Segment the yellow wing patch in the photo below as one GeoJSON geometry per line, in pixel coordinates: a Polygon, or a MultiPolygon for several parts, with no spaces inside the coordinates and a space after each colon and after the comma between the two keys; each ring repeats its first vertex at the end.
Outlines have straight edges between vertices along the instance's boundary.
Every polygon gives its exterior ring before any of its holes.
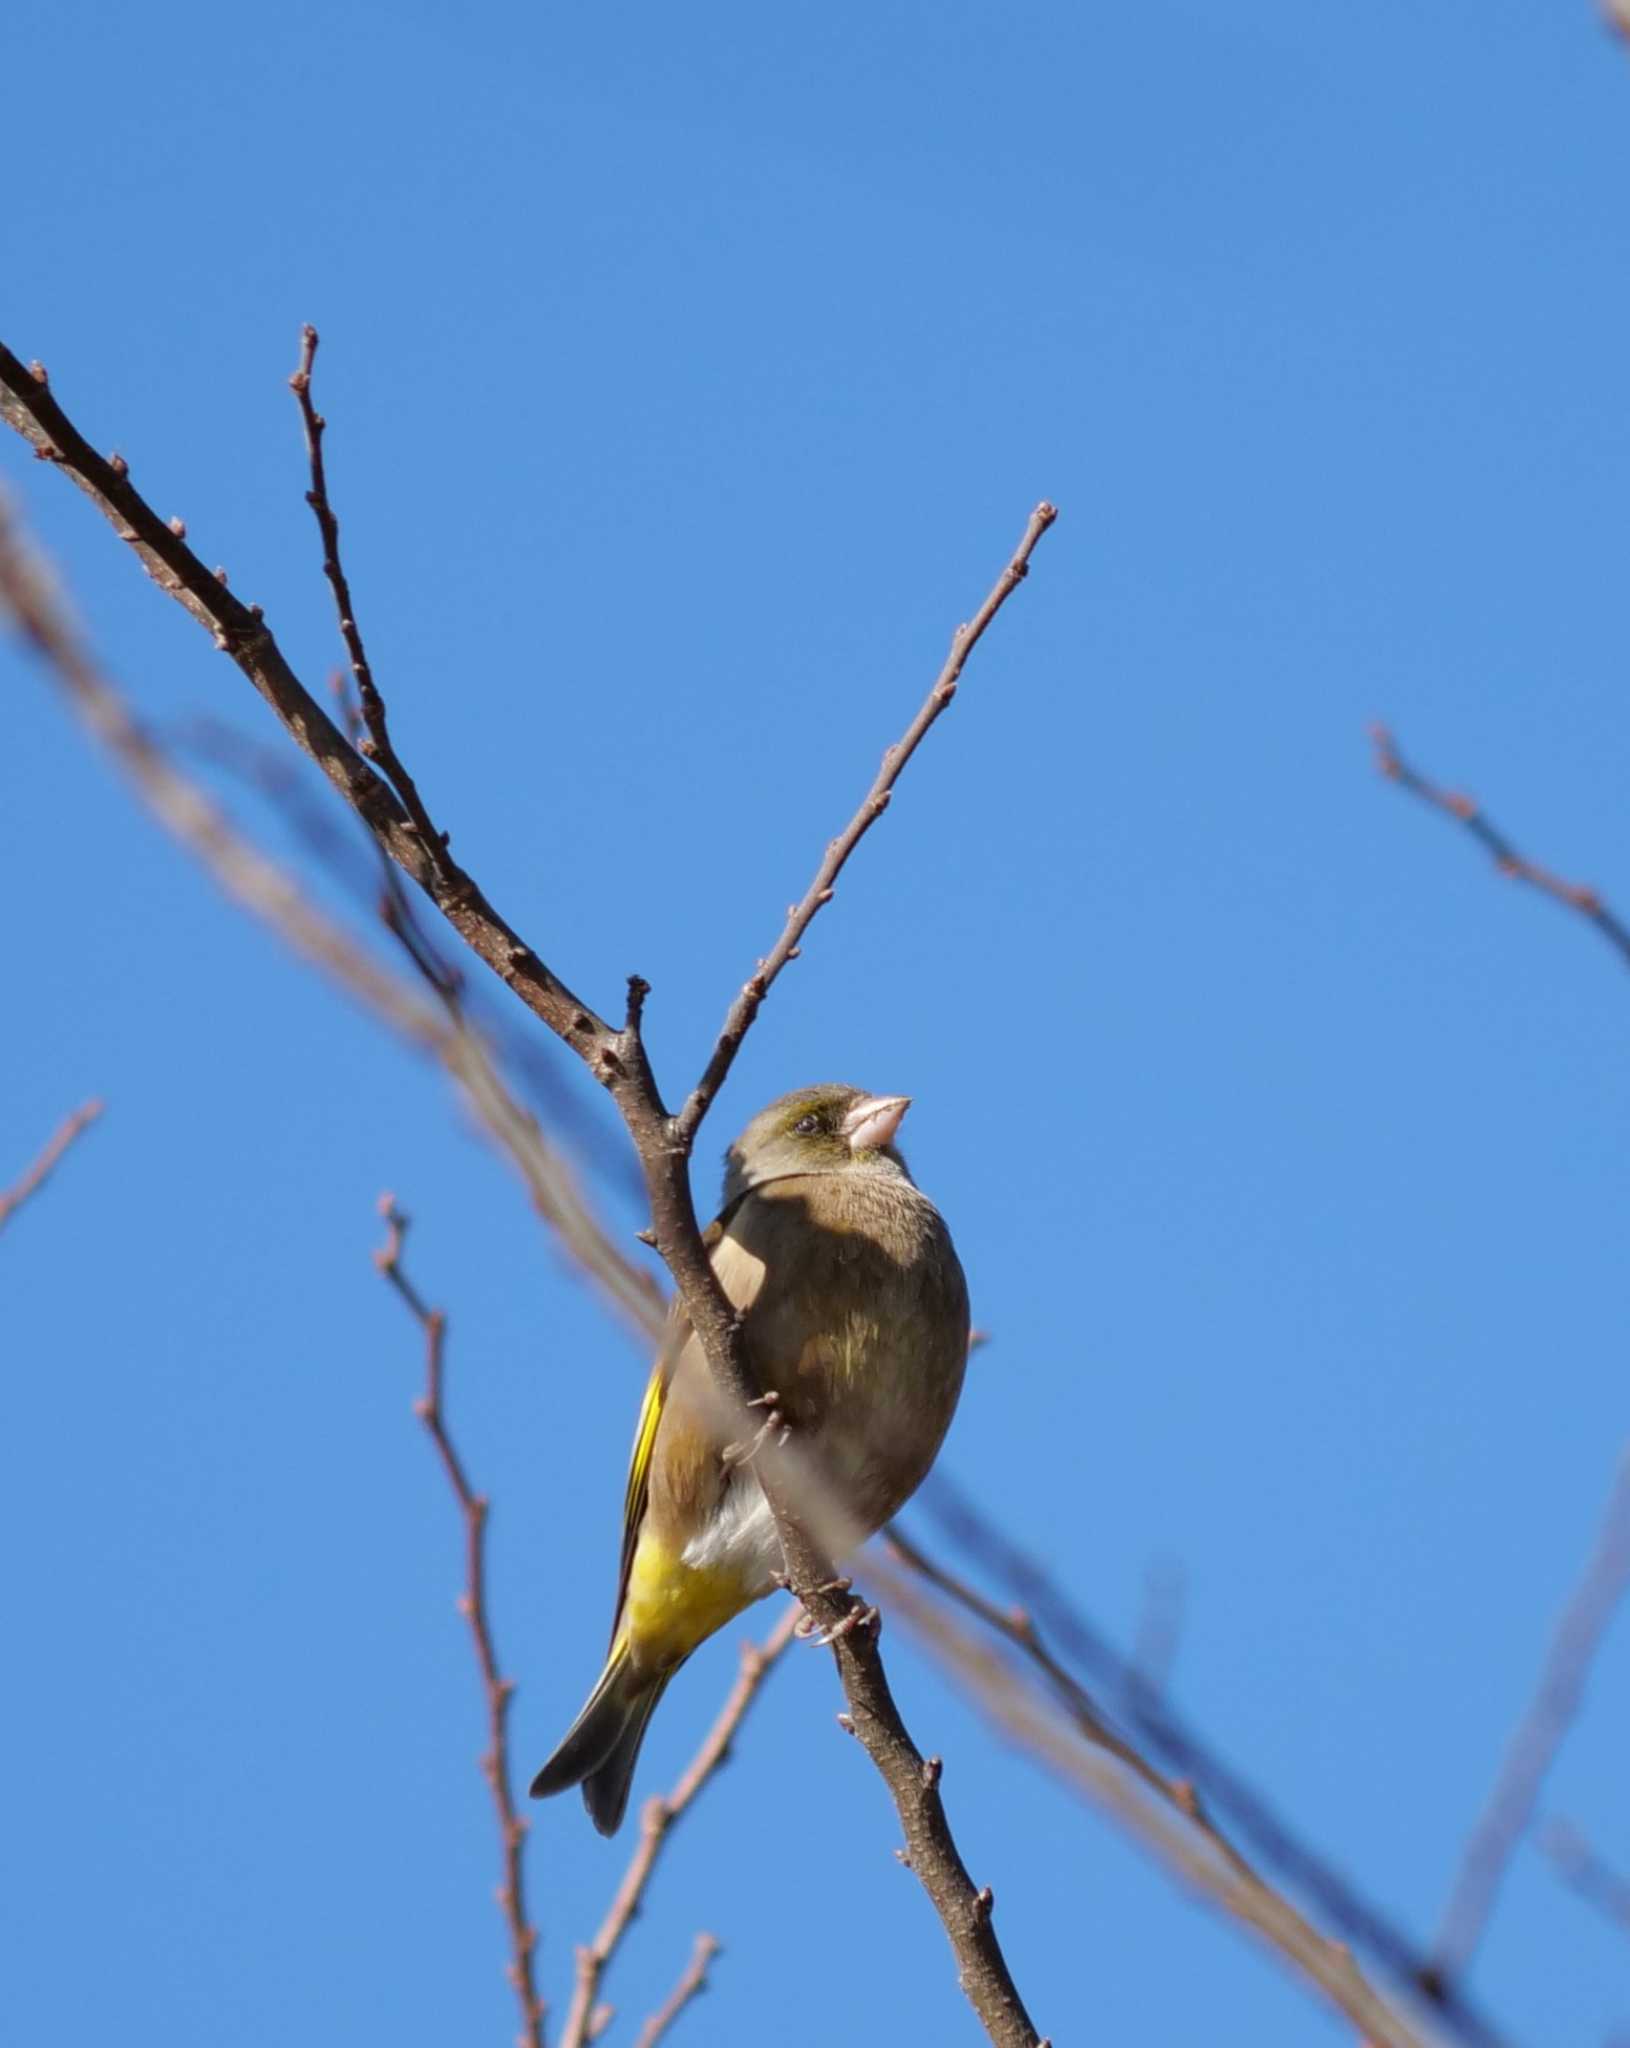
{"type": "Polygon", "coordinates": [[[613,1640],[627,1593],[630,1573],[647,1500],[650,1463],[664,1403],[668,1376],[665,1359],[659,1358],[649,1379],[637,1423],[625,1496],[618,1588],[613,1625],[613,1640]]]}

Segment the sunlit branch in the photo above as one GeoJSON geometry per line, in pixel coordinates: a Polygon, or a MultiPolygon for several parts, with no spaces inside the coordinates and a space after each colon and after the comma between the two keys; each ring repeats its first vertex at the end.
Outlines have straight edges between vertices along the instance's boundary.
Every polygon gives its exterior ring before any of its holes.
{"type": "Polygon", "coordinates": [[[791,1641],[799,1610],[793,1605],[762,1644],[743,1643],[737,1677],[719,1713],[670,1794],[649,1799],[641,1813],[639,1841],[593,1942],[578,1948],[576,1982],[558,2048],[587,2048],[608,2026],[614,2011],[600,2000],[601,1982],[642,1902],[672,1830],[730,1754],[740,1728],[770,1672],[791,1641]]]}
{"type": "MultiPolygon", "coordinates": [[[[1449,2039],[1450,2016],[1440,2010],[1417,2018],[1367,1980],[1346,1944],[1331,1939],[1235,1852],[1180,1787],[1168,1786],[1139,1758],[1130,1771],[1124,1745],[1105,1741],[1092,1713],[1073,1728],[1061,1720],[1053,1702],[1039,1697],[1017,1669],[958,1627],[945,1607],[927,1602],[904,1574],[889,1572],[884,1581],[891,1613],[899,1612],[1015,1747],[1108,1813],[1132,1838],[1230,1918],[1245,1926],[1352,2021],[1371,2048],[1420,2048],[1449,2039]]],[[[1493,2036],[1456,2030],[1456,2036],[1492,2044],[1493,2036]]]]}
{"type": "MultiPolygon", "coordinates": [[[[243,605],[187,545],[183,520],[163,521],[130,482],[128,464],[100,456],[57,403],[42,365],[26,365],[0,345],[0,416],[98,505],[153,578],[208,630],[392,858],[504,984],[578,1055],[615,1100],[641,1163],[656,1247],[672,1275],[715,1379],[728,1396],[745,1407],[762,1393],[742,1332],[703,1247],[687,1170],[698,1126],[773,977],[830,891],[830,880],[885,804],[898,771],[950,699],[968,651],[1027,568],[1029,554],[1056,514],[1040,505],[997,584],[967,627],[959,628],[938,680],[849,826],[829,848],[806,903],[793,912],[772,956],[738,996],[707,1066],[678,1118],[668,1113],[648,1059],[641,1026],[648,984],[631,975],[620,1029],[606,1022],[550,969],[454,859],[443,836],[427,830],[297,678],[257,608],[243,605]]],[[[756,1469],[775,1519],[790,1585],[832,1645],[854,1731],[887,1784],[906,1834],[912,1865],[939,1915],[958,1962],[959,1981],[998,2048],[1037,2048],[1038,2037],[1011,1977],[990,1917],[957,1851],[933,1773],[911,1740],[889,1688],[873,1629],[854,1625],[859,1609],[780,1491],[777,1460],[767,1456],[756,1469]]]]}
{"type": "Polygon", "coordinates": [[[293,876],[243,838],[130,711],[121,695],[82,648],[41,565],[28,551],[0,499],[0,605],[10,611],[51,677],[163,827],[197,858],[227,895],[266,924],[286,944],[394,1035],[438,1060],[463,1093],[478,1122],[520,1173],[538,1214],[554,1229],[576,1269],[588,1276],[646,1339],[660,1332],[664,1312],[659,1290],[610,1238],[567,1165],[505,1080],[483,1038],[467,1023],[461,1006],[440,996],[431,1004],[376,962],[354,936],[322,911],[293,876]]]}
{"type": "Polygon", "coordinates": [[[487,1609],[485,1543],[490,1503],[474,1491],[447,1426],[444,1403],[446,1314],[427,1304],[403,1269],[402,1252],[409,1220],[386,1195],[379,1205],[388,1230],[384,1247],[375,1254],[375,1263],[423,1331],[425,1346],[425,1387],[413,1406],[433,1443],[459,1507],[465,1529],[465,1587],[457,1603],[470,1628],[487,1708],[489,1745],[479,1761],[492,1793],[501,1839],[502,1877],[497,1896],[510,1938],[509,1978],[520,2006],[526,2048],[544,2048],[545,2006],[535,1985],[536,1930],[526,1916],[523,1847],[528,1825],[516,1809],[510,1775],[507,1724],[515,1686],[500,1670],[487,1609]]]}
{"type": "Polygon", "coordinates": [[[696,1936],[691,1956],[684,1971],[666,2000],[643,2024],[633,2048],[655,2048],[688,2004],[705,1989],[710,1965],[722,1946],[711,1933],[703,1932],[696,1936]]]}
{"type": "Polygon", "coordinates": [[[1043,1671],[1090,1736],[1084,1717],[1119,1720],[1149,1754],[1113,1730],[1106,1745],[1154,1791],[1189,1812],[1243,1870],[1250,1867],[1209,1817],[1215,1808],[1278,1881],[1314,1904],[1323,1919],[1344,1941],[1362,1949],[1401,1984],[1421,1986],[1437,2001],[1444,2022],[1467,2044],[1492,2043],[1496,2034],[1455,1984],[1438,1982],[1426,1952],[1291,1829],[1262,1794],[1179,1717],[1170,1702],[1144,1685],[1138,1672],[1084,1615],[1039,1562],[1001,1530],[942,1472],[935,1474],[921,1496],[922,1504],[958,1548],[1023,1605],[1005,1610],[937,1564],[927,1576],[1001,1633],[1043,1671]],[[1086,1693],[1084,1680],[1103,1687],[1101,1699],[1086,1693]]]}
{"type": "MultiPolygon", "coordinates": [[[[9,1189],[0,1190],[0,1229],[4,1228],[21,1208],[38,1193],[49,1179],[68,1150],[88,1127],[103,1113],[104,1105],[100,1099],[92,1099],[68,1116],[56,1130],[34,1162],[9,1189]]],[[[3,594],[4,561],[0,561],[0,594],[3,594]]],[[[0,536],[0,551],[3,551],[3,536],[0,536]]]]}
{"type": "Polygon", "coordinates": [[[1469,796],[1444,789],[1417,772],[1402,756],[1389,729],[1375,724],[1370,731],[1379,772],[1431,807],[1459,823],[1490,856],[1501,873],[1528,884],[1588,920],[1630,965],[1630,931],[1592,888],[1565,880],[1521,854],[1469,796]]]}

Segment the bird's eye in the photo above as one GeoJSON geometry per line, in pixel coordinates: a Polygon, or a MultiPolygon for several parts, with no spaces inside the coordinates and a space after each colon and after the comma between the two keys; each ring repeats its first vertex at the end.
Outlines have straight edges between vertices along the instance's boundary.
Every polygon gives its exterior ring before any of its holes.
{"type": "Polygon", "coordinates": [[[794,1126],[794,1134],[807,1136],[816,1134],[820,1127],[820,1119],[818,1115],[812,1112],[801,1117],[794,1126]]]}

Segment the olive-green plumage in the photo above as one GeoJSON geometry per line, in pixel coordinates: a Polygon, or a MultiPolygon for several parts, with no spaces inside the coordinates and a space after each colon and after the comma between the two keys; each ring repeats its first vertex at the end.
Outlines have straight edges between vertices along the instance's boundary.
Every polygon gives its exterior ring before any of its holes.
{"type": "MultiPolygon", "coordinates": [[[[893,1516],[926,1476],[960,1394],[968,1342],[968,1297],[962,1271],[943,1220],[914,1184],[892,1140],[909,1101],[832,1084],[786,1095],[755,1117],[727,1155],[723,1207],[705,1237],[721,1287],[743,1316],[748,1350],[761,1386],[775,1390],[781,1414],[835,1492],[860,1541],[893,1516]]],[[[770,1589],[781,1561],[774,1523],[751,1465],[723,1455],[750,1428],[723,1410],[699,1342],[676,1302],[637,1425],[626,1503],[620,1580],[607,1665],[577,1720],[530,1787],[535,1798],[580,1783],[594,1825],[608,1835],[620,1824],[645,1724],[670,1676],[697,1645],[770,1589]]]]}

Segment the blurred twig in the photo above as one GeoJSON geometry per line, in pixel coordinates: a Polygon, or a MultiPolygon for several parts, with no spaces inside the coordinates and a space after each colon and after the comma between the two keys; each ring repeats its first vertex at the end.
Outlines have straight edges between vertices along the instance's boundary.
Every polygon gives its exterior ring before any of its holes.
{"type": "Polygon", "coordinates": [[[1404,760],[1389,729],[1377,723],[1369,728],[1379,772],[1433,808],[1455,820],[1488,852],[1501,873],[1526,883],[1587,919],[1630,965],[1630,931],[1592,888],[1565,880],[1523,856],[1469,796],[1450,791],[1428,780],[1404,760]]]}
{"type": "MultiPolygon", "coordinates": [[[[211,769],[228,775],[258,796],[346,894],[371,912],[376,909],[379,850],[375,841],[353,829],[359,823],[350,811],[335,811],[314,784],[307,762],[282,747],[257,740],[224,719],[200,715],[181,720],[153,735],[176,754],[206,762],[211,769]]],[[[608,1148],[604,1126],[590,1113],[592,1108],[567,1086],[553,1041],[541,1038],[507,1005],[492,1000],[500,992],[460,978],[463,1015],[508,1074],[524,1076],[553,1136],[571,1135],[580,1152],[591,1149],[594,1172],[636,1195],[641,1188],[637,1166],[620,1144],[608,1148]]]]}
{"type": "Polygon", "coordinates": [[[1087,1619],[1038,1562],[991,1522],[942,1471],[935,1471],[919,1499],[957,1547],[1024,1604],[1018,1610],[1003,1609],[938,1565],[927,1576],[1018,1647],[1047,1677],[1087,1734],[1086,1715],[1107,1731],[1106,1708],[1086,1693],[1079,1672],[1105,1687],[1111,1711],[1146,1745],[1159,1766],[1112,1729],[1105,1743],[1150,1789],[1190,1815],[1243,1873],[1255,1875],[1209,1817],[1209,1808],[1224,1814],[1263,1865],[1313,1903],[1336,1934],[1362,1949],[1399,1981],[1427,1988],[1458,2037],[1469,2043],[1492,2043],[1496,2034],[1452,1983],[1436,1987],[1424,1951],[1289,1828],[1263,1796],[1178,1717],[1170,1702],[1149,1691],[1137,1671],[1087,1619]]]}
{"type": "Polygon", "coordinates": [[[717,1938],[705,1931],[696,1936],[691,1957],[684,1971],[667,1999],[643,2024],[635,2043],[635,2048],[654,2048],[671,2027],[686,2005],[705,1989],[709,1966],[721,1947],[717,1938]]]}
{"type": "MultiPolygon", "coordinates": [[[[0,1191],[0,1229],[4,1228],[20,1208],[39,1192],[76,1139],[104,1112],[104,1102],[92,1098],[68,1116],[57,1129],[35,1161],[9,1189],[0,1191]]],[[[0,535],[0,596],[4,595],[4,572],[3,535],[0,535]]]]}
{"type": "Polygon", "coordinates": [[[1435,1984],[1451,1984],[1464,1975],[1488,1922],[1512,1854],[1530,1824],[1543,1781],[1580,1706],[1589,1669],[1606,1630],[1630,1586],[1630,1452],[1622,1454],[1595,1547],[1557,1623],[1536,1691],[1513,1735],[1489,1799],[1468,1843],[1435,1943],[1428,1979],[1435,1984]]]}
{"type": "Polygon", "coordinates": [[[319,908],[287,872],[243,838],[169,757],[82,648],[42,565],[30,554],[0,499],[0,599],[97,740],[109,752],[158,821],[200,860],[220,886],[395,1035],[438,1060],[463,1093],[479,1123],[520,1172],[538,1214],[555,1230],[575,1266],[589,1277],[645,1338],[661,1330],[664,1303],[654,1282],[617,1247],[595,1215],[570,1169],[505,1081],[491,1053],[456,1003],[433,1006],[374,960],[356,938],[319,908]]]}
{"type": "Polygon", "coordinates": [[[578,1948],[576,1982],[558,2048],[584,2048],[599,2038],[613,2016],[613,2009],[598,2000],[602,1979],[641,1903],[671,1831],[727,1757],[743,1720],[758,1695],[767,1676],[790,1642],[800,1611],[794,1603],[762,1644],[743,1642],[737,1677],[718,1715],[692,1759],[668,1796],[651,1798],[642,1810],[639,1840],[604,1919],[592,1942],[578,1948]]]}
{"type": "Polygon", "coordinates": [[[460,1509],[465,1528],[465,1588],[457,1603],[470,1628],[486,1699],[489,1746],[479,1762],[492,1793],[501,1835],[503,1874],[497,1897],[509,1930],[511,1958],[507,1973],[520,2005],[526,2048],[544,2048],[544,2005],[534,1981],[537,1932],[526,1916],[523,1853],[527,1825],[516,1809],[510,1781],[507,1722],[515,1688],[499,1667],[486,1605],[485,1546],[489,1502],[473,1490],[447,1427],[443,1402],[447,1320],[444,1310],[429,1307],[402,1268],[402,1251],[409,1220],[388,1194],[379,1205],[387,1227],[386,1245],[374,1255],[377,1267],[413,1315],[425,1337],[425,1392],[413,1404],[434,1445],[460,1509]]]}
{"type": "MultiPolygon", "coordinates": [[[[1345,1945],[1328,1937],[1240,1857],[1201,1812],[1190,1788],[1168,1785],[1140,1758],[1128,1759],[1123,1744],[1104,1741],[1090,1707],[1086,1719],[1071,1713],[1086,1740],[1064,1723],[1009,1660],[994,1656],[956,1624],[947,1608],[929,1603],[900,1575],[893,1575],[889,1608],[903,1613],[989,1717],[1020,1750],[1112,1815],[1135,1841],[1230,1917],[1250,1929],[1353,2022],[1370,2048],[1419,2048],[1444,2038],[1442,2026],[1464,2039],[1493,2042],[1486,2031],[1472,2032],[1444,2011],[1419,2021],[1368,1981],[1345,1945]],[[1134,1762],[1131,1774],[1111,1759],[1134,1762]]],[[[1020,1645],[1043,1670],[1048,1667],[1021,1638],[1020,1645]]]]}
{"type": "MultiPolygon", "coordinates": [[[[387,852],[495,976],[574,1052],[613,1097],[641,1163],[656,1247],[673,1277],[720,1392],[744,1406],[763,1394],[740,1325],[703,1245],[688,1175],[697,1129],[770,985],[831,889],[831,879],[887,802],[894,777],[953,695],[966,655],[1027,571],[1030,555],[1056,515],[1049,503],[1038,506],[992,590],[969,624],[958,628],[931,694],[886,759],[860,810],[829,848],[806,900],[792,912],[772,953],[735,998],[705,1070],[677,1116],[667,1110],[642,1036],[647,982],[630,975],[620,1027],[601,1016],[551,969],[360,753],[290,667],[258,607],[244,606],[186,544],[184,523],[163,521],[130,481],[128,467],[99,455],[56,401],[43,366],[25,364],[0,344],[0,417],[90,497],[134,550],[147,572],[209,632],[387,852]]],[[[961,1986],[997,2048],[1037,2048],[1039,2037],[1014,1983],[985,1902],[961,1860],[937,1786],[901,1717],[871,1628],[855,1626],[860,1609],[786,1498],[780,1457],[770,1446],[756,1469],[775,1521],[790,1584],[832,1647],[854,1730],[890,1791],[919,1878],[954,1949],[961,1986]]]]}
{"type": "Polygon", "coordinates": [[[1563,1883],[1600,1910],[1624,1932],[1630,1933],[1630,1878],[1607,1862],[1578,1828],[1566,1820],[1553,1819],[1540,1830],[1537,1845],[1563,1883]]]}

